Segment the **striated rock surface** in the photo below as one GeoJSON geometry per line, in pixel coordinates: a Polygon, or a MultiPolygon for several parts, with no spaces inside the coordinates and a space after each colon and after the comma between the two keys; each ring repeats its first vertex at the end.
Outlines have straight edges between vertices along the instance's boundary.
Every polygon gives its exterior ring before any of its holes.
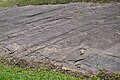
{"type": "Polygon", "coordinates": [[[11,55],[12,57],[16,57],[22,59],[23,59],[29,62],[43,62],[47,60],[52,64],[62,66],[62,69],[75,71],[84,73],[87,72],[94,72],[98,71],[98,67],[100,67],[107,70],[111,72],[119,72],[120,70],[120,3],[112,4],[113,3],[105,4],[83,3],[68,3],[70,4],[48,5],[34,6],[14,7],[6,9],[0,10],[0,56],[3,57],[6,55],[11,55]]]}

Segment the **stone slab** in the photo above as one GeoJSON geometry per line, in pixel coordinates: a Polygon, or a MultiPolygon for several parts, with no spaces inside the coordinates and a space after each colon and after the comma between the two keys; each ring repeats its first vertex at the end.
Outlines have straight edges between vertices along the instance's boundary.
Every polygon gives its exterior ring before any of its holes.
{"type": "Polygon", "coordinates": [[[120,17],[120,3],[110,3],[106,4],[106,3],[102,4],[94,3],[70,3],[68,4],[48,5],[34,6],[14,7],[6,9],[1,10],[0,13],[0,55],[3,57],[8,54],[12,56],[12,57],[16,57],[31,62],[29,61],[36,62],[43,62],[47,60],[54,65],[57,65],[62,66],[62,69],[66,69],[70,70],[84,73],[88,72],[92,72],[94,73],[98,71],[98,67],[100,67],[107,70],[111,72],[120,72],[120,17]]]}

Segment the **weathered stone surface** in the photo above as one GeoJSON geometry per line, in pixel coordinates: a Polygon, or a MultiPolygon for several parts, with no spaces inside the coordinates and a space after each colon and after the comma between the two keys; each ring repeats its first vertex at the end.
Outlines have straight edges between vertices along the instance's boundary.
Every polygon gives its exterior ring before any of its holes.
{"type": "Polygon", "coordinates": [[[52,64],[62,66],[62,69],[75,71],[84,73],[87,72],[94,72],[98,71],[98,67],[100,67],[109,71],[114,72],[119,72],[120,70],[120,3],[99,4],[91,3],[69,3],[71,4],[49,5],[34,6],[14,7],[10,8],[1,10],[0,13],[0,56],[4,56],[8,54],[14,57],[15,57],[26,60],[27,61],[42,62],[46,60],[49,60],[52,64]]]}

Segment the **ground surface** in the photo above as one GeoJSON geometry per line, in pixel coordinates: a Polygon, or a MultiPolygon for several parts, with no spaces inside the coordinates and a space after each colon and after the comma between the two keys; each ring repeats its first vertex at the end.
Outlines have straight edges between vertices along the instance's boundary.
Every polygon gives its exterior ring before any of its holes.
{"type": "Polygon", "coordinates": [[[26,61],[32,63],[28,65],[37,65],[33,63],[37,63],[39,64],[44,63],[58,65],[62,67],[62,69],[66,69],[79,72],[94,72],[98,71],[98,67],[100,67],[109,71],[115,72],[119,72],[120,70],[120,5],[119,3],[115,4],[103,4],[83,3],[68,3],[70,4],[50,5],[34,6],[14,7],[0,10],[0,56],[2,57],[6,55],[11,55],[9,56],[14,57],[26,60],[26,61]]]}
{"type": "MultiPolygon", "coordinates": [[[[37,69],[33,68],[35,69],[25,68],[27,69],[18,67],[13,66],[15,67],[11,66],[6,66],[5,64],[5,66],[0,64],[0,80],[84,80],[81,78],[77,78],[69,75],[63,74],[57,72],[49,71],[45,69],[37,69]]],[[[88,80],[91,80],[95,78],[95,77],[91,79],[88,80]]],[[[96,80],[98,79],[100,78],[96,78],[96,80]]]]}

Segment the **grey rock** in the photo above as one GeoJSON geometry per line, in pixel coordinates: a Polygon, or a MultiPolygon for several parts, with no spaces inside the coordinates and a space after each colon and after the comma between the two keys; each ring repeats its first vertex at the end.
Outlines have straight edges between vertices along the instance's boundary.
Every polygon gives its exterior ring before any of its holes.
{"type": "Polygon", "coordinates": [[[16,57],[28,61],[41,62],[49,60],[53,65],[57,65],[62,66],[62,69],[75,71],[84,73],[87,72],[92,72],[94,73],[98,71],[98,67],[101,66],[102,69],[105,69],[111,72],[120,72],[120,17],[120,3],[115,3],[117,4],[111,3],[106,4],[88,3],[68,3],[70,4],[48,5],[34,6],[14,7],[1,10],[0,11],[0,57],[4,57],[6,55],[12,55],[12,57],[16,57]],[[4,55],[2,54],[5,53],[4,55]]]}

